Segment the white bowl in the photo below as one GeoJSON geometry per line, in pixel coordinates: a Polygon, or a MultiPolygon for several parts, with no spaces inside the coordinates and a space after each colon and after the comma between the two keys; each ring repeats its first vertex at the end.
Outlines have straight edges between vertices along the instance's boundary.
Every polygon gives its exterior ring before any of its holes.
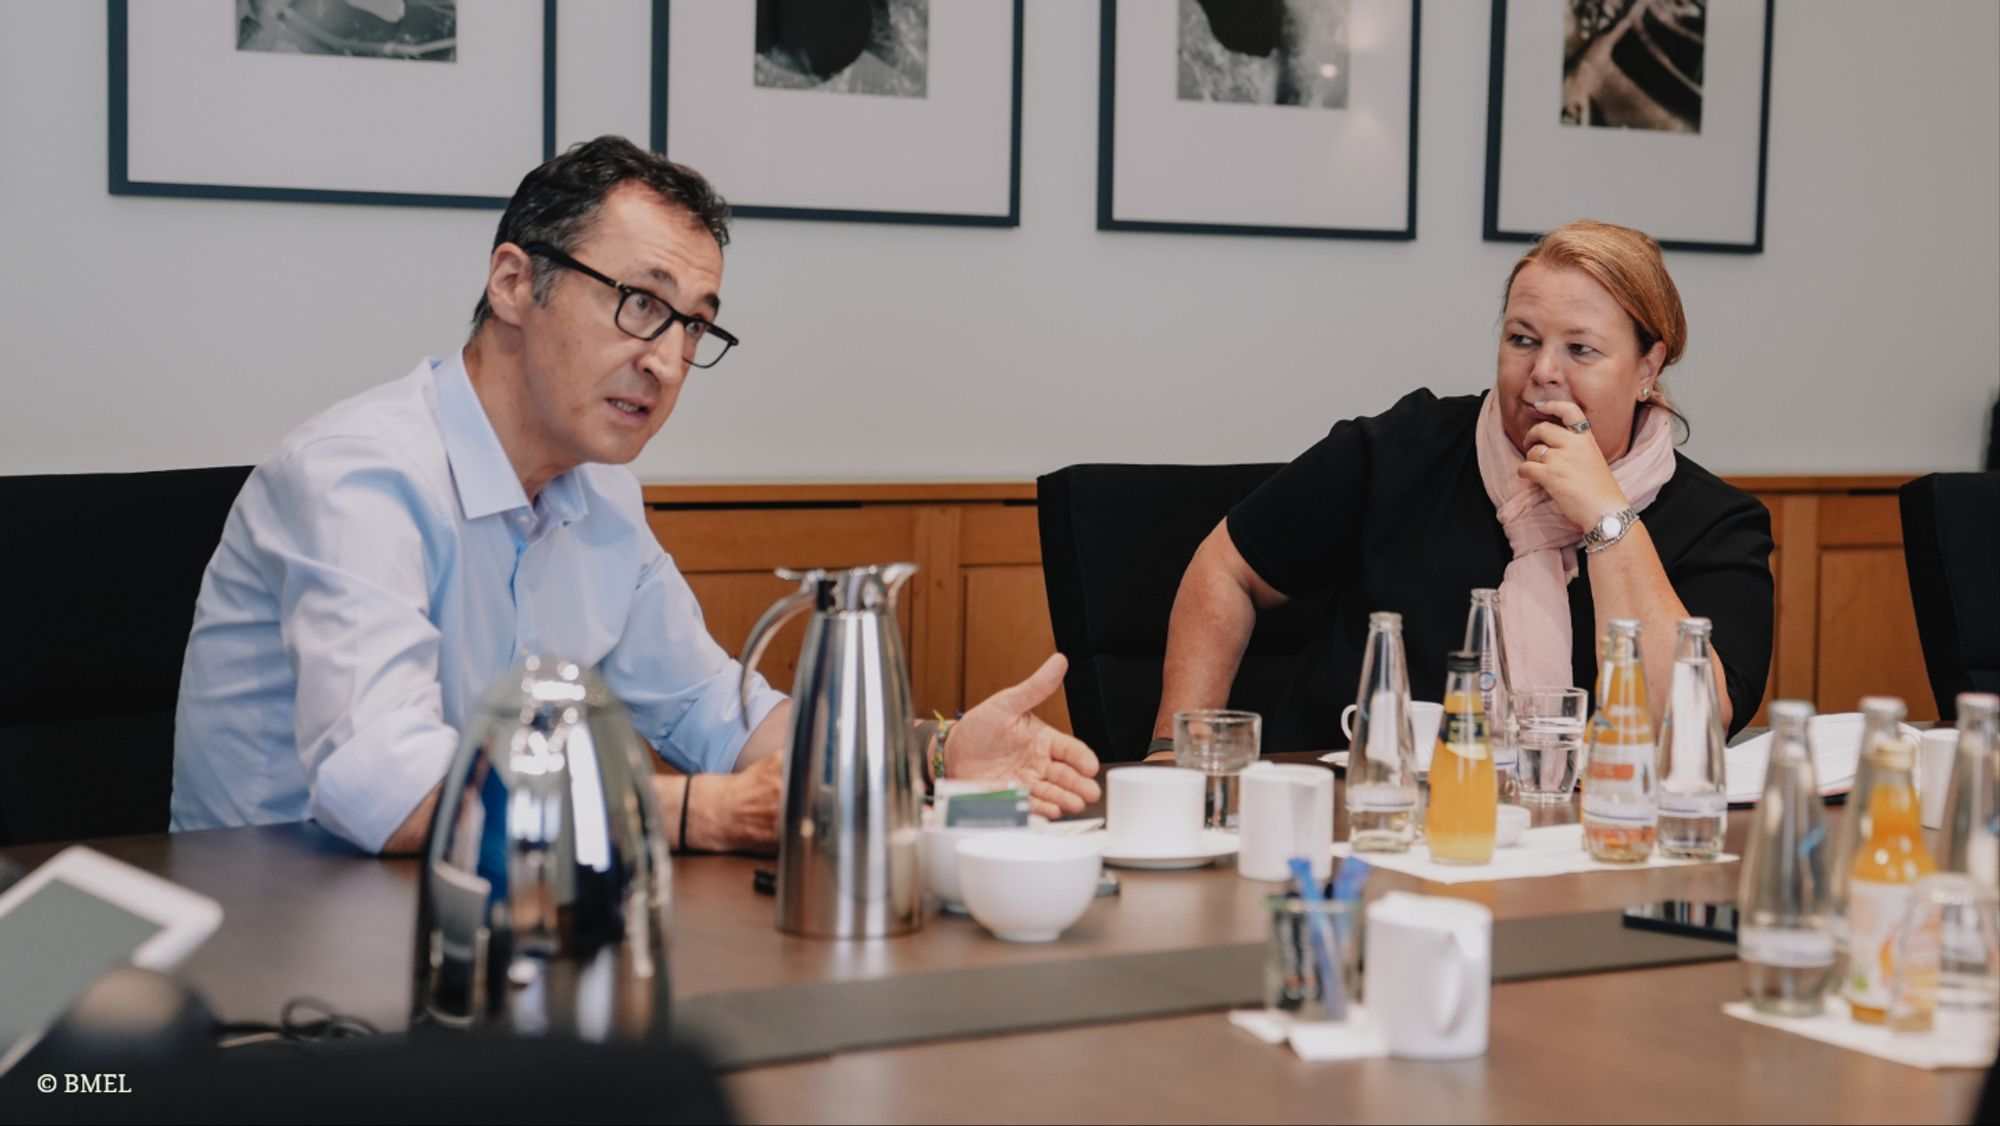
{"type": "Polygon", "coordinates": [[[1103,837],[1098,834],[1069,837],[1003,832],[980,836],[957,843],[958,883],[971,916],[1003,940],[1018,942],[1052,941],[1084,915],[1094,900],[1102,869],[1103,837]]]}
{"type": "Polygon", "coordinates": [[[1517,845],[1525,831],[1529,828],[1533,814],[1523,805],[1501,804],[1496,810],[1495,844],[1499,847],[1511,847],[1517,845]]]}
{"type": "Polygon", "coordinates": [[[925,826],[922,831],[922,860],[924,876],[928,890],[944,910],[961,914],[967,911],[962,895],[956,847],[960,842],[987,835],[1013,833],[1028,833],[1031,827],[999,827],[985,826],[957,827],[925,826]]]}

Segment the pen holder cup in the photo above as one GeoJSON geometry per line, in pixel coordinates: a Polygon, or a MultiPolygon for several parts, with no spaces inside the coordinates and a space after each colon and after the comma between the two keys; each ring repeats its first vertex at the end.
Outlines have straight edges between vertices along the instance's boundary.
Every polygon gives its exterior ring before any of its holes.
{"type": "Polygon", "coordinates": [[[1271,925],[1265,964],[1265,1008],[1300,1021],[1331,1021],[1328,1000],[1313,943],[1313,926],[1324,926],[1323,934],[1335,944],[1328,952],[1329,961],[1337,967],[1348,1006],[1361,1002],[1361,958],[1364,915],[1360,901],[1308,903],[1297,897],[1276,895],[1267,897],[1266,903],[1271,925]]]}

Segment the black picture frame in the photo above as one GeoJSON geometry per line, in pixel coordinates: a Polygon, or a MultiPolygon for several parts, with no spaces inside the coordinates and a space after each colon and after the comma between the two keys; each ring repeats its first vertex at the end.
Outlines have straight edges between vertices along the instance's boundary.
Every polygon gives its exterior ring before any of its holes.
{"type": "MultiPolygon", "coordinates": [[[[1681,237],[1659,223],[1627,222],[1616,202],[1609,200],[1592,208],[1589,217],[1643,228],[1666,250],[1758,255],[1764,250],[1768,156],[1770,92],[1775,0],[1763,0],[1761,72],[1756,84],[1758,101],[1756,130],[1753,216],[1747,237],[1740,240],[1681,237]]],[[[1492,0],[1486,168],[1483,214],[1483,236],[1486,241],[1535,242],[1546,232],[1502,226],[1502,188],[1506,112],[1504,96],[1507,78],[1509,0],[1492,0]]]]}
{"type": "MultiPolygon", "coordinates": [[[[499,209],[506,205],[510,196],[280,187],[137,180],[129,174],[129,0],[107,0],[109,65],[108,72],[108,190],[111,195],[419,207],[499,209]]],[[[556,127],[556,0],[542,0],[542,160],[555,156],[556,127]]]]}
{"type": "Polygon", "coordinates": [[[1418,151],[1422,0],[1409,0],[1409,77],[1407,147],[1403,222],[1397,226],[1315,226],[1250,222],[1121,218],[1116,213],[1117,111],[1118,0],[1101,0],[1099,135],[1097,229],[1105,231],[1403,241],[1415,240],[1417,229],[1418,151]]]}
{"type": "MultiPolygon", "coordinates": [[[[974,227],[1019,227],[1020,221],[1024,0],[1011,0],[1012,45],[1010,55],[1011,89],[1008,98],[1011,122],[1008,135],[1006,207],[1004,211],[918,211],[892,208],[833,207],[762,201],[725,189],[734,216],[743,218],[974,227]]],[[[670,147],[668,119],[671,96],[670,49],[672,38],[672,0],[653,0],[650,144],[652,151],[680,160],[670,147]]],[[[742,8],[752,9],[751,0],[743,0],[742,8]]]]}

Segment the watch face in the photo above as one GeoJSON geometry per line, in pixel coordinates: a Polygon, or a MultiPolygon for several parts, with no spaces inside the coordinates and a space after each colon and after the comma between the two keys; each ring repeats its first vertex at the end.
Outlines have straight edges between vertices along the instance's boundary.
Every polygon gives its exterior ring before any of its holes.
{"type": "Polygon", "coordinates": [[[1619,514],[1608,514],[1600,520],[1596,530],[1600,539],[1608,539],[1618,534],[1623,524],[1619,514]]]}

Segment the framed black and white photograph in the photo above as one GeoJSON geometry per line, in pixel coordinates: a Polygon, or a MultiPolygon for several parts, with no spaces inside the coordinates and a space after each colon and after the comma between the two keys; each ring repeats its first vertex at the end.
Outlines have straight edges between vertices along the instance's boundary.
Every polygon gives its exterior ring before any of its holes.
{"type": "Polygon", "coordinates": [[[111,194],[455,207],[504,207],[522,173],[554,155],[555,0],[179,0],[174,4],[109,2],[109,165],[111,194]]]}
{"type": "Polygon", "coordinates": [[[1023,0],[654,0],[652,147],[699,170],[722,188],[737,216],[981,226],[1018,226],[1023,0]]]}
{"type": "Polygon", "coordinates": [[[1098,228],[1105,230],[1387,239],[1414,239],[1420,0],[1102,0],[1098,228]]]}
{"type": "Polygon", "coordinates": [[[1645,230],[1668,249],[1755,253],[1762,251],[1773,0],[1493,0],[1484,229],[1488,240],[1526,241],[1576,218],[1592,218],[1645,230]]]}

